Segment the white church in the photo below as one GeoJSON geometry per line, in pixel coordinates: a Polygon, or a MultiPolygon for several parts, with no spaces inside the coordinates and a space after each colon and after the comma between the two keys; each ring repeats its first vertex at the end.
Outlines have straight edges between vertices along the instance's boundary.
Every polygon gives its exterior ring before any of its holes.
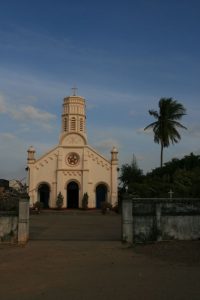
{"type": "Polygon", "coordinates": [[[84,194],[88,193],[88,208],[100,208],[103,201],[107,201],[113,205],[117,202],[118,152],[114,146],[111,152],[110,160],[105,158],[88,144],[87,139],[86,124],[85,99],[75,94],[72,96],[66,97],[63,102],[62,123],[61,131],[59,139],[59,144],[39,158],[35,157],[35,150],[32,145],[28,150],[27,166],[28,174],[28,190],[31,205],[38,201],[43,203],[44,208],[55,208],[57,197],[60,191],[64,198],[63,208],[77,209],[82,207],[82,199],[84,194]]]}

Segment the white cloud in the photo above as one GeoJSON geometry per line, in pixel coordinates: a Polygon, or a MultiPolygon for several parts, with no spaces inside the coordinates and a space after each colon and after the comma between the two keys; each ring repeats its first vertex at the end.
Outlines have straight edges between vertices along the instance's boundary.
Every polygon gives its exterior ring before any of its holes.
{"type": "Polygon", "coordinates": [[[48,112],[42,111],[37,108],[34,107],[29,105],[30,106],[23,106],[18,109],[12,109],[10,110],[11,114],[15,119],[23,121],[27,119],[30,120],[37,122],[49,122],[55,119],[56,117],[56,116],[48,112]]]}
{"type": "Polygon", "coordinates": [[[6,114],[12,119],[21,123],[24,128],[26,128],[26,131],[28,131],[28,127],[30,122],[32,122],[40,126],[41,126],[45,129],[49,130],[52,126],[51,127],[51,122],[55,120],[57,116],[53,114],[42,110],[34,106],[30,105],[24,105],[19,103],[19,105],[17,106],[6,99],[7,101],[6,103],[5,98],[5,97],[1,95],[0,96],[0,113],[2,113],[6,114]]]}

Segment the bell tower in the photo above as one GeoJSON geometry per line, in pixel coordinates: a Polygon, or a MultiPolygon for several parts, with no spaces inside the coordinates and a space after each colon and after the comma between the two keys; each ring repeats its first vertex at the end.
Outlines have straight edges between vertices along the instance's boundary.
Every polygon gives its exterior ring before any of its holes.
{"type": "Polygon", "coordinates": [[[62,140],[64,136],[71,134],[77,134],[81,135],[84,139],[87,142],[86,125],[85,104],[85,99],[79,96],[77,96],[75,92],[74,92],[72,96],[66,97],[64,98],[63,102],[62,123],[60,141],[62,140]]]}

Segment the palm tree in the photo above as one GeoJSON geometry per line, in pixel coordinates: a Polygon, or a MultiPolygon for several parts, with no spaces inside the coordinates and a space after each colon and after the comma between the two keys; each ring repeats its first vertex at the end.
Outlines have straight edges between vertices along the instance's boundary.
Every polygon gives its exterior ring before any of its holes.
{"type": "Polygon", "coordinates": [[[161,168],[163,165],[163,151],[164,147],[168,147],[170,145],[170,141],[173,144],[178,142],[181,138],[180,134],[177,130],[177,128],[182,128],[187,129],[187,128],[178,122],[185,114],[186,116],[186,110],[184,106],[172,98],[161,98],[159,101],[159,113],[155,110],[149,110],[149,114],[153,116],[156,120],[156,121],[150,124],[143,129],[146,130],[152,128],[154,133],[154,142],[159,144],[161,145],[160,164],[161,168]]]}

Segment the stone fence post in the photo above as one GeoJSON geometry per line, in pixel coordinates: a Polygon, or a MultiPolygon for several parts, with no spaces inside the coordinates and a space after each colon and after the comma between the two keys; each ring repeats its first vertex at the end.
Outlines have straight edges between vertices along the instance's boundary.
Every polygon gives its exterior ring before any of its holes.
{"type": "Polygon", "coordinates": [[[162,215],[161,214],[161,210],[162,208],[161,203],[156,203],[156,233],[157,241],[161,241],[162,239],[162,234],[161,219],[162,215]]]}
{"type": "Polygon", "coordinates": [[[24,244],[28,241],[29,235],[29,198],[27,194],[23,194],[20,199],[19,202],[19,210],[18,229],[18,244],[24,244]]]}
{"type": "Polygon", "coordinates": [[[132,244],[133,242],[133,206],[131,197],[126,193],[123,197],[122,202],[122,242],[126,242],[132,244]]]}

